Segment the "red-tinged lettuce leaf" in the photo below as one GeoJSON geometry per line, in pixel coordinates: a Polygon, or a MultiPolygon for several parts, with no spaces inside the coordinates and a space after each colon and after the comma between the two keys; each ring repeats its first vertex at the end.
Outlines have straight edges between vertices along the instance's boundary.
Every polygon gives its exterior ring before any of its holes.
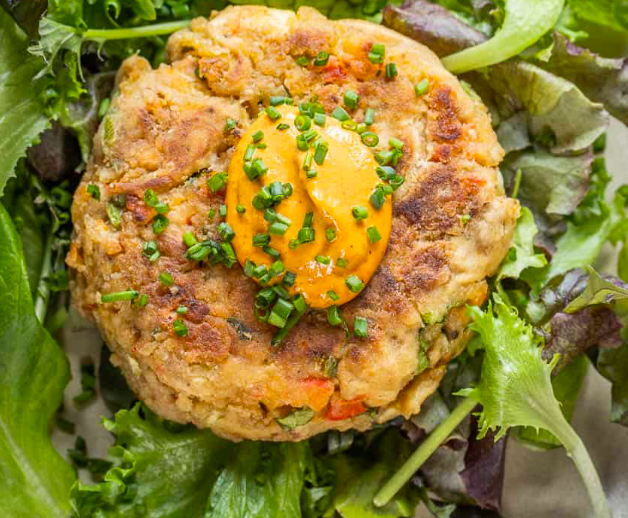
{"type": "MultiPolygon", "coordinates": [[[[496,442],[492,433],[482,439],[478,439],[477,418],[471,417],[465,419],[422,466],[419,473],[413,480],[420,488],[424,485],[440,499],[462,505],[471,505],[498,511],[501,505],[501,498],[504,476],[505,451],[506,439],[503,438],[496,442]]],[[[473,358],[467,355],[451,364],[438,392],[430,397],[423,405],[421,412],[403,425],[403,429],[414,444],[420,444],[450,413],[450,407],[444,396],[476,382],[478,377],[482,354],[476,354],[473,358]]]]}
{"type": "Polygon", "coordinates": [[[12,518],[67,518],[70,511],[69,490],[75,478],[74,472],[55,450],[49,436],[49,427],[52,418],[62,401],[64,389],[70,376],[67,360],[59,347],[42,326],[36,317],[20,240],[4,207],[0,203],[0,302],[2,309],[0,316],[0,499],[3,515],[12,518]]]}
{"type": "Polygon", "coordinates": [[[622,425],[628,427],[628,340],[623,345],[615,349],[601,349],[598,356],[597,363],[597,368],[600,373],[613,384],[612,389],[611,421],[622,425]]]}
{"type": "Polygon", "coordinates": [[[422,0],[406,0],[400,8],[391,3],[384,9],[383,18],[383,23],[389,27],[426,45],[440,57],[446,56],[475,45],[482,43],[488,39],[485,34],[469,25],[462,20],[452,15],[450,10],[442,6],[422,0]]]}

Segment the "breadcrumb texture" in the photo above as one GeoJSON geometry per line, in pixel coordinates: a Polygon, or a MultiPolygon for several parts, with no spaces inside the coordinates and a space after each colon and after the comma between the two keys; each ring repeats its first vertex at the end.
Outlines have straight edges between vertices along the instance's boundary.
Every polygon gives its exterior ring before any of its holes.
{"type": "Polygon", "coordinates": [[[436,390],[450,360],[462,351],[469,337],[464,304],[481,304],[487,297],[486,277],[495,272],[509,248],[519,210],[517,202],[506,197],[497,167],[503,156],[484,105],[465,91],[428,48],[384,27],[357,20],[330,21],[309,7],[295,12],[256,6],[229,7],[210,19],[196,18],[189,28],[171,36],[167,48],[169,62],[155,70],[140,56],[128,58],[119,71],[111,106],[95,138],[92,157],[74,199],[72,211],[75,231],[67,262],[73,269],[72,293],[75,306],[98,324],[117,364],[140,399],[164,418],[191,423],[231,439],[298,440],[332,429],[369,429],[373,424],[418,413],[424,400],[436,390]],[[218,215],[211,221],[207,213],[223,204],[224,192],[212,193],[206,185],[209,173],[225,170],[240,136],[274,95],[288,95],[301,103],[316,94],[329,115],[349,88],[359,93],[361,103],[351,116],[360,123],[368,106],[376,111],[374,130],[380,137],[380,150],[392,136],[404,141],[404,155],[397,169],[406,182],[395,194],[392,233],[386,256],[365,291],[341,310],[351,328],[356,315],[368,318],[369,338],[360,341],[327,324],[325,312],[310,311],[279,347],[269,345],[276,328],[256,321],[252,303],[258,287],[237,264],[232,268],[188,261],[182,235],[191,231],[200,239],[217,238],[218,215]],[[156,213],[143,202],[143,192],[150,187],[171,207],[165,231],[156,237],[151,224],[156,213]],[[100,295],[132,288],[150,297],[146,307],[134,310],[129,302],[100,304],[100,295]],[[397,65],[398,77],[386,80],[382,65],[374,65],[366,58],[373,43],[385,44],[386,60],[397,65]],[[286,430],[276,420],[303,406],[315,411],[310,423],[286,430]],[[114,195],[127,195],[119,230],[109,222],[105,207],[114,195]],[[326,66],[299,66],[295,61],[299,56],[313,57],[322,50],[331,56],[326,66]],[[172,329],[180,305],[189,309],[182,317],[190,332],[181,338],[172,329]],[[143,242],[156,239],[161,256],[153,263],[141,252],[143,242]],[[427,77],[429,92],[418,97],[413,86],[427,77]],[[168,271],[174,279],[174,286],[164,286],[157,276],[168,271]],[[100,186],[100,201],[86,192],[89,183],[100,186]],[[235,130],[224,132],[228,117],[239,122],[235,130]]]}

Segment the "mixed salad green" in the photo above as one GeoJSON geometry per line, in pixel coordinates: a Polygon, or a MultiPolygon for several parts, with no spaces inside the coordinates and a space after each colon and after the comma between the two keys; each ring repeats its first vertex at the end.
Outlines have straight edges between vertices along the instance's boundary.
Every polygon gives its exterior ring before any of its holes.
{"type": "Polygon", "coordinates": [[[356,518],[413,516],[418,504],[437,517],[500,516],[506,434],[537,448],[564,447],[581,474],[595,517],[610,516],[603,489],[584,445],[569,424],[585,374],[590,364],[612,383],[612,422],[628,427],[628,284],[628,185],[610,196],[603,154],[609,114],[628,125],[628,62],[628,4],[621,0],[409,0],[402,5],[378,0],[267,0],[268,6],[293,9],[310,4],[331,18],[358,17],[382,23],[431,47],[463,82],[470,95],[479,96],[490,110],[496,133],[507,154],[502,169],[507,192],[523,204],[513,246],[491,284],[491,300],[485,308],[469,308],[475,334],[466,352],[450,365],[444,381],[418,416],[377,427],[366,433],[330,432],[302,443],[231,443],[206,431],[163,421],[135,400],[104,352],[99,370],[86,365],[74,405],[87,405],[99,392],[112,412],[102,424],[116,439],[107,459],[93,459],[80,435],[65,461],[50,440],[51,426],[74,434],[60,407],[70,375],[68,361],[61,345],[55,339],[68,315],[68,273],[63,261],[69,245],[71,196],[89,154],[91,139],[107,108],[115,71],[125,57],[140,52],[156,66],[163,61],[167,36],[196,17],[227,6],[226,0],[0,0],[0,173],[0,506],[7,517],[175,517],[196,518],[331,517],[356,518]],[[621,246],[617,277],[602,277],[592,268],[604,245],[621,246]]]}

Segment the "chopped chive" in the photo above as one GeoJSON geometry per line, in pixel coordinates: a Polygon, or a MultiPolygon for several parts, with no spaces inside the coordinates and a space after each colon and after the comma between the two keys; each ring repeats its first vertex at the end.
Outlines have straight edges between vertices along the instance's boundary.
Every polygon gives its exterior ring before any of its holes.
{"type": "Polygon", "coordinates": [[[276,221],[277,221],[286,225],[289,226],[292,224],[292,221],[287,217],[279,213],[276,213],[275,217],[276,221]]]}
{"type": "Polygon", "coordinates": [[[224,242],[220,244],[223,255],[221,259],[224,265],[229,268],[235,264],[236,260],[236,255],[232,245],[228,242],[224,242]]]}
{"type": "Polygon", "coordinates": [[[327,293],[327,295],[330,299],[334,301],[338,301],[340,297],[339,297],[335,291],[331,290],[330,289],[327,293]]]}
{"type": "Polygon", "coordinates": [[[140,309],[146,306],[149,300],[148,295],[144,294],[141,294],[140,296],[136,298],[131,301],[131,307],[134,309],[140,309]]]}
{"type": "Polygon", "coordinates": [[[256,266],[254,262],[248,259],[245,262],[244,271],[244,275],[247,277],[252,277],[253,275],[253,270],[256,266]]]}
{"type": "Polygon", "coordinates": [[[299,56],[295,61],[299,66],[304,67],[308,66],[310,63],[310,59],[306,56],[299,56]]]}
{"type": "Polygon", "coordinates": [[[349,90],[345,92],[344,97],[344,103],[349,109],[354,110],[358,107],[359,101],[359,97],[358,95],[355,91],[349,90]]]}
{"type": "Polygon", "coordinates": [[[389,146],[393,148],[399,150],[403,149],[404,145],[404,142],[399,139],[392,137],[389,141],[389,146]]]}
{"type": "Polygon", "coordinates": [[[163,285],[170,287],[174,284],[174,280],[172,276],[169,272],[163,272],[159,274],[159,279],[163,285]]]}
{"type": "Polygon", "coordinates": [[[278,327],[284,327],[286,324],[286,322],[295,307],[290,301],[280,298],[274,305],[268,320],[268,324],[269,323],[278,327]]]}
{"type": "Polygon", "coordinates": [[[325,51],[320,51],[316,56],[314,60],[314,65],[317,66],[326,66],[328,62],[330,57],[329,53],[325,51]]]}
{"type": "Polygon", "coordinates": [[[224,205],[220,205],[219,210],[219,217],[226,217],[227,213],[227,206],[223,204],[224,205]]]}
{"type": "Polygon", "coordinates": [[[283,131],[289,129],[290,126],[288,124],[284,123],[281,123],[277,125],[276,129],[283,131]]]}
{"type": "Polygon", "coordinates": [[[366,318],[358,316],[356,316],[354,320],[354,333],[356,337],[361,338],[367,338],[368,334],[368,322],[366,318]]]}
{"type": "Polygon", "coordinates": [[[307,311],[308,307],[304,297],[301,293],[298,296],[293,299],[293,304],[295,308],[299,314],[303,314],[307,311]]]}
{"type": "Polygon", "coordinates": [[[253,144],[249,144],[245,150],[244,159],[245,162],[251,161],[256,148],[253,144]]]}
{"type": "Polygon", "coordinates": [[[197,239],[196,238],[192,232],[185,232],[182,237],[184,242],[188,248],[196,244],[197,243],[197,239]]]}
{"type": "Polygon", "coordinates": [[[304,217],[303,225],[301,226],[306,227],[311,227],[313,222],[314,214],[313,212],[308,212],[304,217]]]}
{"type": "Polygon", "coordinates": [[[187,314],[189,310],[187,310],[189,309],[185,306],[182,305],[177,308],[176,313],[180,315],[183,314],[187,314]]]}
{"type": "Polygon", "coordinates": [[[235,119],[228,118],[225,124],[224,132],[228,132],[237,127],[237,121],[233,120],[235,119]]]}
{"type": "Polygon", "coordinates": [[[305,172],[311,170],[312,166],[313,155],[311,150],[308,150],[305,155],[303,162],[302,168],[305,172]]]}
{"type": "Polygon", "coordinates": [[[394,168],[393,168],[389,166],[379,166],[376,168],[376,172],[380,178],[381,179],[385,181],[388,181],[394,177],[396,173],[394,168]]]}
{"type": "Polygon", "coordinates": [[[269,245],[270,241],[270,235],[266,233],[259,233],[255,235],[254,235],[252,239],[252,242],[253,246],[258,247],[263,247],[269,245]]]}
{"type": "Polygon", "coordinates": [[[368,216],[368,212],[367,208],[361,205],[357,206],[352,207],[352,214],[354,218],[355,219],[359,221],[359,220],[363,220],[367,218],[368,216]]]}
{"type": "Polygon", "coordinates": [[[398,75],[397,67],[395,63],[390,63],[386,64],[385,74],[387,79],[392,79],[398,75]]]}
{"type": "Polygon", "coordinates": [[[255,266],[252,270],[252,276],[259,279],[260,278],[267,274],[268,269],[267,269],[266,265],[263,264],[255,266]]]}
{"type": "Polygon", "coordinates": [[[331,259],[328,256],[318,255],[315,258],[316,262],[320,263],[321,264],[328,265],[331,263],[331,259]]]}
{"type": "Polygon", "coordinates": [[[367,125],[372,125],[374,122],[374,117],[375,113],[373,109],[371,108],[367,108],[365,112],[364,119],[364,123],[367,125]]]}
{"type": "Polygon", "coordinates": [[[365,123],[359,123],[355,129],[355,132],[361,135],[365,132],[367,131],[368,127],[365,123]]]}
{"type": "Polygon", "coordinates": [[[217,211],[213,208],[209,210],[208,215],[208,219],[212,220],[215,216],[216,212],[217,211]]]}
{"type": "Polygon", "coordinates": [[[211,177],[208,181],[208,185],[212,192],[217,192],[226,186],[228,177],[226,173],[217,173],[211,177]]]}
{"type": "Polygon", "coordinates": [[[336,266],[340,268],[344,268],[348,265],[348,261],[346,259],[342,258],[338,258],[336,262],[336,266]]]}
{"type": "Polygon", "coordinates": [[[276,260],[276,261],[272,263],[271,267],[269,269],[269,273],[271,277],[275,277],[280,275],[285,271],[285,267],[282,261],[280,260],[276,260]]]}
{"type": "Polygon", "coordinates": [[[255,297],[255,302],[262,307],[267,307],[271,305],[277,297],[276,293],[273,289],[269,287],[270,288],[264,288],[257,293],[255,297]]]}
{"type": "Polygon", "coordinates": [[[341,126],[343,129],[347,129],[353,131],[357,130],[357,124],[355,121],[351,120],[347,120],[342,122],[341,126]]]}
{"type": "Polygon", "coordinates": [[[328,242],[333,242],[336,238],[336,232],[334,228],[332,227],[326,228],[325,235],[328,242]]]}
{"type": "Polygon", "coordinates": [[[264,246],[263,249],[264,252],[274,259],[279,259],[280,257],[280,252],[275,249],[269,246],[264,246]]]}
{"type": "Polygon", "coordinates": [[[375,133],[368,131],[366,131],[361,134],[361,139],[364,144],[369,147],[375,147],[379,142],[379,138],[375,133]]]}
{"type": "Polygon", "coordinates": [[[272,234],[283,236],[285,234],[289,227],[289,225],[287,225],[278,221],[274,221],[269,227],[269,232],[272,234]]]}
{"type": "Polygon", "coordinates": [[[288,271],[287,271],[284,276],[283,281],[282,281],[284,285],[290,287],[294,285],[296,279],[296,275],[294,272],[288,271]]]}
{"type": "Polygon", "coordinates": [[[375,64],[379,64],[383,63],[385,55],[385,45],[381,44],[373,44],[371,50],[368,54],[368,60],[375,64]]]}
{"type": "Polygon", "coordinates": [[[267,148],[267,144],[263,143],[259,143],[255,146],[259,149],[265,149],[267,148]]]}
{"type": "Polygon", "coordinates": [[[332,117],[333,117],[342,122],[350,119],[349,114],[342,107],[338,106],[339,107],[336,107],[332,113],[332,117]]]}
{"type": "Polygon", "coordinates": [[[326,118],[325,114],[317,113],[316,112],[313,116],[314,123],[319,126],[324,126],[326,118]]]}
{"type": "Polygon", "coordinates": [[[320,142],[315,149],[314,158],[315,162],[319,165],[323,164],[329,149],[329,144],[326,142],[320,142]]]}
{"type": "Polygon", "coordinates": [[[338,306],[334,305],[328,308],[327,312],[327,316],[329,324],[333,326],[337,326],[343,324],[343,319],[339,311],[338,306]]]}
{"type": "Polygon", "coordinates": [[[288,291],[282,286],[278,284],[277,284],[272,287],[272,288],[279,297],[288,300],[290,299],[290,295],[288,291]]]}
{"type": "Polygon", "coordinates": [[[414,87],[415,93],[418,96],[422,96],[426,94],[428,92],[430,84],[428,79],[426,77],[422,80],[414,87]]]}
{"type": "Polygon", "coordinates": [[[128,291],[117,292],[105,294],[101,295],[101,303],[107,303],[125,301],[130,301],[137,297],[140,294],[136,291],[132,290],[126,290],[128,291]]]}
{"type": "Polygon", "coordinates": [[[274,222],[276,219],[277,214],[275,210],[271,208],[268,208],[264,210],[264,219],[270,223],[274,222]]]}
{"type": "Polygon", "coordinates": [[[169,224],[169,220],[162,214],[157,214],[153,220],[152,227],[154,233],[158,235],[162,233],[169,224]]]}
{"type": "Polygon", "coordinates": [[[367,234],[370,242],[374,244],[382,239],[382,237],[378,230],[376,226],[372,226],[367,228],[367,234]]]}
{"type": "Polygon", "coordinates": [[[364,287],[364,285],[362,281],[355,275],[350,275],[345,281],[345,283],[351,292],[356,293],[361,292],[364,287]]]}
{"type": "Polygon", "coordinates": [[[114,229],[120,229],[122,224],[122,214],[121,210],[112,203],[107,203],[106,210],[109,222],[110,222],[114,229]]]}
{"type": "Polygon", "coordinates": [[[221,222],[218,227],[218,231],[220,235],[224,242],[231,242],[235,236],[235,233],[231,226],[226,222],[221,222]]]}
{"type": "Polygon", "coordinates": [[[185,323],[181,318],[177,318],[173,323],[173,327],[174,331],[178,336],[182,337],[187,336],[189,332],[187,327],[185,323]]]}
{"type": "Polygon", "coordinates": [[[317,134],[317,132],[313,129],[309,129],[302,134],[304,140],[309,143],[311,141],[316,138],[317,134]]]}
{"type": "Polygon", "coordinates": [[[246,212],[246,208],[243,205],[239,204],[236,207],[236,212],[239,214],[243,214],[246,212]]]}
{"type": "Polygon", "coordinates": [[[263,131],[259,130],[251,136],[254,143],[260,142],[264,137],[264,135],[263,131]]]}
{"type": "Polygon", "coordinates": [[[306,172],[306,178],[309,179],[315,178],[318,176],[318,172],[315,170],[310,169],[310,170],[306,172]]]}
{"type": "Polygon", "coordinates": [[[305,115],[300,115],[295,118],[295,119],[294,123],[296,128],[300,131],[305,131],[311,128],[311,119],[309,116],[305,115]]]}
{"type": "Polygon", "coordinates": [[[369,199],[371,204],[376,210],[380,210],[385,203],[385,195],[383,189],[377,187],[372,193],[369,199]]]}
{"type": "Polygon", "coordinates": [[[313,242],[315,239],[315,230],[312,228],[306,227],[300,229],[297,236],[298,244],[313,242]]]}
{"type": "Polygon", "coordinates": [[[266,113],[271,120],[275,121],[281,118],[281,114],[280,113],[275,107],[271,106],[270,106],[265,109],[266,113]]]}
{"type": "Polygon", "coordinates": [[[301,115],[305,115],[312,116],[313,114],[311,106],[311,104],[306,102],[301,102],[303,103],[299,103],[298,108],[301,115]]]}
{"type": "Polygon", "coordinates": [[[101,196],[100,189],[98,185],[93,184],[89,184],[86,189],[88,194],[90,194],[92,198],[99,201],[101,196]]]}
{"type": "Polygon", "coordinates": [[[303,136],[303,134],[301,134],[296,137],[297,148],[301,151],[305,151],[309,148],[308,143],[303,136]]]}
{"type": "Polygon", "coordinates": [[[278,106],[284,104],[286,100],[286,97],[282,96],[271,96],[269,102],[271,106],[278,106]]]}
{"type": "Polygon", "coordinates": [[[144,255],[149,258],[150,263],[157,261],[159,259],[160,255],[156,241],[152,240],[150,241],[145,241],[142,246],[142,250],[144,255]]]}
{"type": "Polygon", "coordinates": [[[394,152],[389,150],[384,150],[377,152],[374,157],[377,162],[381,165],[386,165],[392,162],[394,158],[394,152]]]}

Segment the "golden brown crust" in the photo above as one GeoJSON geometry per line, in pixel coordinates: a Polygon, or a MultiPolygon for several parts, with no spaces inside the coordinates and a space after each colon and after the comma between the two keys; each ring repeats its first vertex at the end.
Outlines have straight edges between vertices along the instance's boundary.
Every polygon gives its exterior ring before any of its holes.
{"type": "Polygon", "coordinates": [[[367,429],[374,423],[418,412],[422,402],[438,385],[448,361],[462,350],[468,338],[467,319],[460,305],[481,302],[487,296],[485,277],[495,271],[508,249],[518,213],[517,202],[505,198],[497,168],[502,155],[485,108],[470,98],[428,49],[388,29],[367,22],[351,20],[332,22],[307,7],[294,12],[250,6],[227,8],[210,20],[199,19],[169,39],[168,54],[172,63],[153,71],[142,57],[127,58],[118,74],[116,95],[94,141],[94,151],[72,209],[75,233],[67,263],[75,270],[72,290],[75,306],[95,320],[131,386],[148,405],[166,418],[212,428],[216,433],[236,439],[298,440],[329,429],[367,429]],[[407,181],[395,194],[393,228],[387,255],[364,292],[342,310],[350,324],[357,314],[369,319],[369,338],[359,341],[328,325],[324,313],[310,312],[279,347],[269,346],[274,329],[255,320],[252,302],[257,287],[236,267],[199,265],[184,258],[183,232],[192,231],[201,238],[215,238],[218,218],[207,219],[210,208],[219,209],[224,193],[212,193],[206,186],[207,171],[225,170],[239,137],[271,95],[290,95],[299,103],[315,93],[328,112],[334,110],[349,87],[360,93],[361,103],[353,118],[361,122],[366,106],[376,110],[375,130],[383,146],[392,135],[404,141],[404,156],[397,170],[407,181]],[[171,208],[168,228],[156,238],[150,226],[156,213],[142,201],[145,189],[152,188],[171,208]],[[130,288],[150,296],[144,309],[132,309],[128,303],[99,304],[101,294],[130,288]],[[366,57],[373,43],[385,43],[387,61],[396,62],[400,75],[389,81],[366,57]],[[293,430],[283,430],[274,419],[305,405],[317,411],[311,423],[293,430]],[[116,194],[127,195],[121,230],[113,229],[106,216],[106,203],[116,194]],[[298,67],[295,58],[324,50],[332,54],[326,67],[298,67]],[[176,337],[172,326],[178,305],[189,307],[184,317],[190,335],[176,337]],[[143,241],[156,239],[162,257],[152,264],[142,252],[143,241]],[[428,347],[429,367],[418,375],[420,332],[428,347]],[[426,76],[431,91],[417,98],[413,86],[426,76]],[[85,190],[90,182],[100,185],[102,200],[94,200],[85,190]],[[167,270],[176,282],[170,289],[160,284],[158,275],[167,270]],[[239,128],[224,134],[226,118],[238,120],[239,128]],[[333,358],[338,362],[336,376],[324,368],[333,358]],[[341,419],[348,409],[357,416],[341,419]],[[204,81],[195,75],[198,66],[204,81]]]}

